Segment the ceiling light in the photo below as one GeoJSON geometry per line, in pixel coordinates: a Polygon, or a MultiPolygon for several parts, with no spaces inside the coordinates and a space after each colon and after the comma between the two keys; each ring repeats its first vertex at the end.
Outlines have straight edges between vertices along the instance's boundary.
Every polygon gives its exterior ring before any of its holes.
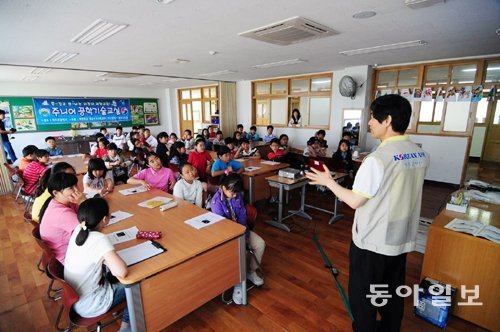
{"type": "Polygon", "coordinates": [[[391,50],[407,48],[411,47],[424,46],[428,45],[428,43],[424,41],[420,40],[416,40],[414,41],[404,42],[391,44],[383,45],[372,47],[358,49],[339,52],[339,54],[348,56],[364,54],[391,50]]]}
{"type": "Polygon", "coordinates": [[[40,78],[38,77],[40,76],[34,75],[27,75],[23,77],[22,76],[21,80],[26,81],[34,81],[40,78]]]}
{"type": "Polygon", "coordinates": [[[155,0],[157,3],[162,4],[169,4],[175,1],[176,0],[155,0]]]}
{"type": "Polygon", "coordinates": [[[306,62],[306,60],[298,59],[292,59],[290,60],[286,60],[275,62],[263,64],[256,65],[252,66],[253,68],[262,69],[268,68],[281,66],[292,65],[301,63],[306,62]]]}
{"type": "Polygon", "coordinates": [[[218,52],[216,51],[212,51],[214,50],[208,52],[208,53],[213,56],[214,55],[218,54],[218,52]]]}
{"type": "Polygon", "coordinates": [[[226,70],[222,70],[224,71],[220,71],[208,73],[198,75],[198,76],[203,77],[219,76],[224,75],[236,73],[236,71],[226,70]]]}
{"type": "Polygon", "coordinates": [[[376,15],[376,12],[374,11],[360,11],[362,12],[358,12],[352,15],[353,18],[358,19],[363,19],[370,18],[376,15]]]}
{"type": "Polygon", "coordinates": [[[76,36],[70,40],[71,42],[90,45],[95,45],[101,42],[119,32],[129,26],[128,24],[115,23],[102,19],[98,19],[91,24],[76,36]]]}
{"type": "Polygon", "coordinates": [[[188,63],[191,61],[187,59],[183,59],[175,58],[176,59],[172,59],[171,61],[172,63],[181,64],[188,63]]]}
{"type": "Polygon", "coordinates": [[[108,79],[106,78],[100,78],[93,81],[95,83],[99,83],[108,81],[108,79]]]}
{"type": "Polygon", "coordinates": [[[44,74],[47,73],[53,69],[49,68],[43,68],[37,67],[37,68],[32,69],[30,73],[36,75],[44,74]]]}
{"type": "Polygon", "coordinates": [[[59,51],[56,51],[44,60],[45,62],[58,63],[64,63],[70,60],[74,57],[78,55],[80,53],[75,53],[59,51]]]}

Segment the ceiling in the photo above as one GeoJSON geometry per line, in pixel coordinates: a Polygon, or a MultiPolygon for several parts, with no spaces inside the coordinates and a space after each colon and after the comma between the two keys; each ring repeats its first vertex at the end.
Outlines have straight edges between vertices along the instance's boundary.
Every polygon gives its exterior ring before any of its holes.
{"type": "Polygon", "coordinates": [[[315,0],[230,0],[177,0],[165,5],[156,0],[57,0],[43,1],[21,0],[1,0],[0,5],[0,64],[18,65],[22,67],[0,66],[0,82],[20,82],[36,66],[89,70],[93,71],[55,70],[39,75],[35,83],[94,84],[124,86],[136,86],[175,87],[206,84],[206,81],[194,80],[167,82],[167,76],[198,78],[203,74],[228,70],[234,73],[208,77],[215,80],[238,81],[336,70],[351,66],[376,64],[380,65],[500,53],[500,39],[495,30],[500,28],[500,0],[448,0],[444,3],[416,10],[406,7],[403,0],[353,0],[349,1],[315,0]],[[294,16],[301,16],[333,29],[340,34],[328,37],[285,46],[275,45],[242,37],[238,33],[286,19],[294,16]],[[69,41],[98,18],[129,24],[124,30],[96,45],[83,45],[69,41]],[[340,55],[341,51],[409,41],[422,40],[429,42],[427,46],[351,56],[340,55]],[[64,64],[52,64],[43,61],[55,51],[80,53],[64,64]],[[110,71],[156,75],[131,78],[109,78],[103,82],[98,75],[110,71]],[[251,66],[291,59],[301,59],[306,61],[298,64],[257,70],[251,66]],[[368,19],[353,19],[352,14],[371,9],[378,14],[368,19]],[[191,62],[179,64],[170,61],[176,58],[187,59],[191,62]],[[211,56],[208,51],[217,51],[211,56]]]}

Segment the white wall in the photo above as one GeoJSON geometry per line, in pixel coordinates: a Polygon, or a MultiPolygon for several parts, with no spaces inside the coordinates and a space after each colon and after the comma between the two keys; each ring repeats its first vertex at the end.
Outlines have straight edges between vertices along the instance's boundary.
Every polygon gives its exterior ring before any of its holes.
{"type": "MultiPolygon", "coordinates": [[[[36,96],[59,97],[124,97],[155,98],[159,98],[160,126],[150,126],[153,135],[164,130],[170,133],[172,121],[170,103],[170,94],[169,90],[161,89],[143,88],[117,87],[98,85],[80,86],[82,85],[56,85],[32,83],[10,83],[0,82],[0,94],[3,96],[36,96]]],[[[30,143],[42,148],[46,147],[44,140],[45,137],[50,136],[68,135],[70,131],[42,131],[33,133],[17,133],[10,136],[16,139],[11,139],[11,143],[18,157],[22,156],[21,149],[30,143]]],[[[78,134],[83,135],[93,134],[99,130],[90,128],[89,130],[78,130],[78,134]]]]}
{"type": "MultiPolygon", "coordinates": [[[[326,131],[326,137],[330,148],[336,148],[341,137],[342,131],[342,113],[344,108],[361,108],[365,110],[364,116],[367,116],[366,111],[366,106],[369,100],[369,92],[371,88],[371,67],[367,66],[359,66],[355,67],[350,67],[343,70],[333,72],[333,85],[330,122],[330,129],[326,131]],[[366,81],[363,87],[359,88],[354,99],[341,96],[338,88],[340,79],[345,75],[351,76],[359,85],[366,81]]],[[[241,81],[237,83],[237,122],[242,123],[247,131],[251,124],[252,103],[251,86],[251,81],[241,81]]],[[[305,147],[308,139],[316,133],[317,129],[299,128],[276,128],[274,133],[278,136],[281,134],[288,134],[291,146],[299,148],[305,147]]],[[[360,132],[366,132],[366,126],[367,120],[362,119],[360,132]]],[[[258,127],[258,133],[262,136],[266,134],[266,127],[258,127]]],[[[361,145],[365,140],[365,135],[361,135],[361,145]]]]}

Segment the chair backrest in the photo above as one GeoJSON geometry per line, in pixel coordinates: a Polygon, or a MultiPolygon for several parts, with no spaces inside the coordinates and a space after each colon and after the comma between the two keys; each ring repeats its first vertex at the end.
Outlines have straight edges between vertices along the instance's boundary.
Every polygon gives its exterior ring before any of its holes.
{"type": "Polygon", "coordinates": [[[59,281],[62,287],[62,297],[64,309],[68,316],[68,319],[72,307],[79,299],[78,293],[74,290],[72,286],[67,283],[64,279],[64,266],[54,257],[52,257],[49,262],[47,268],[49,272],[55,280],[59,281]]]}
{"type": "Polygon", "coordinates": [[[35,240],[43,252],[42,255],[42,265],[44,269],[49,277],[49,279],[53,277],[48,273],[47,268],[48,263],[49,264],[50,260],[53,255],[52,251],[41,238],[39,226],[38,224],[33,226],[32,235],[35,240]]]}

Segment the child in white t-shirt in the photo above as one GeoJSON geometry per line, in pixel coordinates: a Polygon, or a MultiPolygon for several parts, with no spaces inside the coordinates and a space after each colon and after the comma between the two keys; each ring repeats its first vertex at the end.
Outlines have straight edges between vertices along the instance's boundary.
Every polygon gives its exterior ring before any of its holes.
{"type": "MultiPolygon", "coordinates": [[[[64,278],[75,290],[80,298],[72,308],[81,316],[88,318],[94,317],[104,314],[111,308],[126,300],[124,286],[119,283],[113,284],[103,275],[103,263],[107,266],[112,275],[124,278],[128,272],[127,265],[116,252],[108,237],[99,231],[109,222],[109,206],[103,198],[91,198],[83,202],[79,207],[78,216],[79,225],[75,228],[69,242],[65,261],[64,278]]],[[[120,331],[125,331],[130,327],[128,309],[124,310],[120,331]]]]}
{"type": "Polygon", "coordinates": [[[88,172],[84,175],[83,180],[84,193],[89,194],[98,194],[102,196],[113,191],[114,187],[114,183],[112,171],[108,171],[104,161],[99,158],[94,158],[89,160],[88,165],[88,172]]]}
{"type": "Polygon", "coordinates": [[[182,163],[179,168],[179,172],[182,180],[177,181],[174,187],[173,191],[173,195],[176,197],[197,205],[197,206],[202,207],[202,201],[203,193],[204,189],[201,182],[197,178],[197,172],[195,168],[189,163],[182,163]]]}

